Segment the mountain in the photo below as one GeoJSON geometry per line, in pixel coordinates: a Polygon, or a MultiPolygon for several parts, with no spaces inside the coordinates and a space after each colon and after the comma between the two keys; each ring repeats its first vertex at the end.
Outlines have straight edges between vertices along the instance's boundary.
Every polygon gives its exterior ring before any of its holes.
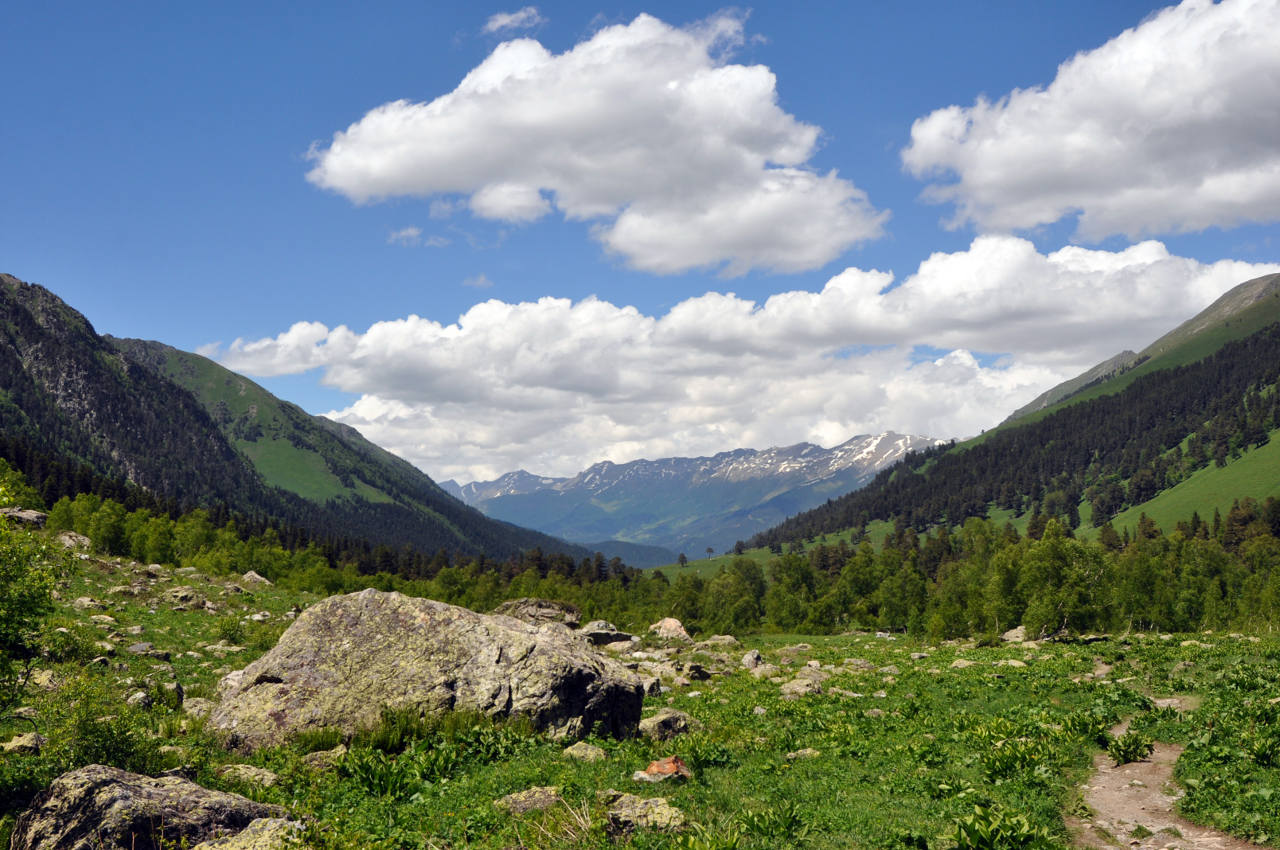
{"type": "Polygon", "coordinates": [[[98,336],[87,319],[44,288],[0,274],[0,439],[71,468],[86,467],[98,475],[127,481],[181,508],[221,506],[233,511],[302,527],[317,535],[362,538],[374,544],[504,557],[533,547],[585,556],[589,553],[547,535],[495,521],[445,493],[424,473],[364,439],[353,429],[307,413],[210,360],[154,342],[98,336]]]}
{"type": "Polygon", "coordinates": [[[1270,275],[1243,283],[1137,355],[1132,366],[1110,374],[1102,363],[1092,384],[1084,382],[1058,400],[958,446],[926,451],[880,473],[866,488],[794,517],[752,539],[755,546],[771,545],[864,526],[872,520],[892,521],[920,530],[943,522],[955,526],[972,516],[1027,519],[1035,515],[1057,516],[1071,528],[1093,528],[1113,519],[1130,520],[1159,498],[1161,515],[1171,521],[1187,519],[1192,511],[1212,512],[1239,497],[1264,498],[1279,491],[1268,444],[1280,420],[1280,275],[1270,275]]]}
{"type": "Polygon", "coordinates": [[[522,470],[506,474],[493,481],[459,485],[447,482],[463,500],[492,516],[575,541],[611,540],[660,547],[671,552],[699,554],[710,548],[721,552],[785,517],[862,486],[884,467],[915,451],[939,443],[931,438],[887,434],[858,436],[829,450],[809,443],[764,450],[738,449],[710,457],[640,460],[622,464],[603,461],[570,478],[538,476],[522,470]]]}
{"type": "Polygon", "coordinates": [[[1262,276],[1245,282],[1231,289],[1198,314],[1161,337],[1140,352],[1125,351],[1095,366],[1078,376],[1054,387],[1010,415],[1003,424],[1014,422],[1063,402],[1076,401],[1121,389],[1138,376],[1172,366],[1193,362],[1211,353],[1226,342],[1244,338],[1280,317],[1280,273],[1262,276]]]}

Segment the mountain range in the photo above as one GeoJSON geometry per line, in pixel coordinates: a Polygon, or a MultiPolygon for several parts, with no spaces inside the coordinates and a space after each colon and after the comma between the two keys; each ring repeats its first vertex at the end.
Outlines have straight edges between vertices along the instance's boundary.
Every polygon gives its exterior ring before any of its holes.
{"type": "Polygon", "coordinates": [[[653,553],[632,553],[632,564],[671,563],[679,552],[697,558],[708,549],[721,552],[792,515],[859,488],[881,471],[910,453],[939,444],[939,439],[891,433],[860,435],[830,449],[807,443],[761,450],[739,449],[706,457],[639,460],[621,464],[600,462],[572,477],[560,478],[535,475],[521,469],[493,480],[462,485],[447,480],[441,486],[488,515],[607,551],[609,544],[591,541],[623,541],[657,548],[653,553]]]}

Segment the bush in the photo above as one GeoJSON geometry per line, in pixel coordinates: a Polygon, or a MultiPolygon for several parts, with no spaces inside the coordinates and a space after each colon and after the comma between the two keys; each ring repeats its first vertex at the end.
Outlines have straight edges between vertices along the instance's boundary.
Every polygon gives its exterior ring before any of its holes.
{"type": "Polygon", "coordinates": [[[20,701],[32,663],[38,652],[38,634],[41,623],[52,607],[53,570],[55,565],[65,564],[65,553],[27,531],[9,528],[6,524],[0,523],[0,713],[20,701]]]}
{"type": "Polygon", "coordinates": [[[1141,760],[1151,754],[1154,748],[1154,742],[1144,734],[1132,730],[1117,738],[1113,739],[1107,748],[1107,752],[1117,766],[1128,763],[1141,760]]]}

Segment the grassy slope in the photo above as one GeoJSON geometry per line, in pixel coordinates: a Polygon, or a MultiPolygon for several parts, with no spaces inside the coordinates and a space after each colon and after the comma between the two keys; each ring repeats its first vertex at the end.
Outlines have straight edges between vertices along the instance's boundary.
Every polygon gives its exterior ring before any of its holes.
{"type": "MultiPolygon", "coordinates": [[[[1136,727],[1182,743],[1216,730],[1231,752],[1183,773],[1198,782],[1185,800],[1200,816],[1245,829],[1280,835],[1280,811],[1248,790],[1280,783],[1280,769],[1245,765],[1233,754],[1249,731],[1247,701],[1280,693],[1280,638],[1213,638],[1211,643],[1138,635],[1095,643],[983,648],[954,643],[942,646],[856,635],[747,637],[722,675],[645,700],[646,715],[669,705],[690,713],[706,730],[665,742],[592,740],[607,752],[607,760],[583,764],[560,755],[565,743],[525,734],[501,757],[462,760],[445,781],[415,783],[402,794],[373,794],[358,775],[310,770],[301,762],[302,745],[260,751],[248,761],[276,772],[282,781],[271,789],[254,788],[217,776],[219,766],[240,760],[204,731],[203,722],[161,705],[145,711],[125,706],[121,678],[156,676],[155,660],[121,651],[107,668],[72,660],[42,663],[56,682],[52,691],[32,691],[27,702],[51,743],[42,757],[6,756],[5,767],[13,776],[37,758],[56,759],[78,732],[110,731],[112,759],[143,749],[153,754],[153,770],[191,763],[202,785],[250,794],[310,823],[317,848],[427,846],[584,848],[615,847],[649,850],[676,846],[673,839],[645,831],[616,843],[603,836],[604,809],[596,793],[607,788],[668,799],[718,843],[697,846],[837,848],[951,846],[937,839],[978,804],[1025,816],[1067,845],[1063,814],[1073,810],[1095,748],[1073,723],[1091,718],[1104,725],[1134,714],[1136,727]],[[747,648],[757,648],[789,678],[811,658],[833,673],[822,693],[788,701],[774,683],[740,670],[735,659],[747,648]],[[535,785],[557,785],[567,805],[519,817],[497,810],[492,800],[535,785]],[[631,781],[631,773],[657,757],[679,755],[696,771],[693,781],[654,789],[631,781]],[[1200,711],[1183,716],[1152,712],[1143,697],[1188,692],[1205,700],[1200,711]],[[1088,676],[1100,661],[1116,665],[1104,680],[1088,676]],[[818,751],[812,758],[787,758],[805,746],[818,751]],[[972,665],[963,670],[950,667],[959,658],[972,665]],[[865,670],[844,659],[866,659],[865,670]]],[[[243,667],[267,649],[288,623],[289,609],[318,599],[273,586],[229,594],[234,577],[168,572],[154,580],[136,563],[91,560],[75,562],[51,625],[64,627],[94,655],[93,640],[148,641],[173,654],[173,669],[191,697],[211,698],[222,673],[243,667]],[[194,587],[219,610],[172,610],[161,594],[178,584],[194,587]],[[115,623],[99,627],[68,601],[81,595],[103,600],[115,623]],[[145,590],[137,597],[110,592],[109,588],[141,580],[145,590]],[[232,633],[241,650],[209,647],[232,633]],[[257,610],[270,615],[263,625],[243,619],[257,610]],[[136,638],[123,632],[136,625],[144,631],[136,638]]],[[[31,726],[0,718],[2,740],[31,726]]]]}
{"type": "Polygon", "coordinates": [[[1211,520],[1215,508],[1225,515],[1236,499],[1251,497],[1260,501],[1270,497],[1280,497],[1280,431],[1275,431],[1266,445],[1244,453],[1223,467],[1211,465],[1201,469],[1176,486],[1162,492],[1151,500],[1122,512],[1112,520],[1117,531],[1127,527],[1132,533],[1136,528],[1140,514],[1145,513],[1167,532],[1172,530],[1177,522],[1188,520],[1196,510],[1205,521],[1211,520]]]}

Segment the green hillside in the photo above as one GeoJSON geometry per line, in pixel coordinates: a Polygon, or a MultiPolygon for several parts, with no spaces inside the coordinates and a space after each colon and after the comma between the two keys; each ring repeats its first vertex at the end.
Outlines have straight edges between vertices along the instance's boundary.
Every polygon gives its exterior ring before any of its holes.
{"type": "Polygon", "coordinates": [[[1150,500],[1129,508],[1116,515],[1112,522],[1117,531],[1127,528],[1132,532],[1137,526],[1139,517],[1144,513],[1166,532],[1172,531],[1177,523],[1188,520],[1195,511],[1207,522],[1217,510],[1224,516],[1237,499],[1252,498],[1260,502],[1270,497],[1280,498],[1280,429],[1271,433],[1269,442],[1262,446],[1245,452],[1222,467],[1206,466],[1172,488],[1166,489],[1150,500]]]}

